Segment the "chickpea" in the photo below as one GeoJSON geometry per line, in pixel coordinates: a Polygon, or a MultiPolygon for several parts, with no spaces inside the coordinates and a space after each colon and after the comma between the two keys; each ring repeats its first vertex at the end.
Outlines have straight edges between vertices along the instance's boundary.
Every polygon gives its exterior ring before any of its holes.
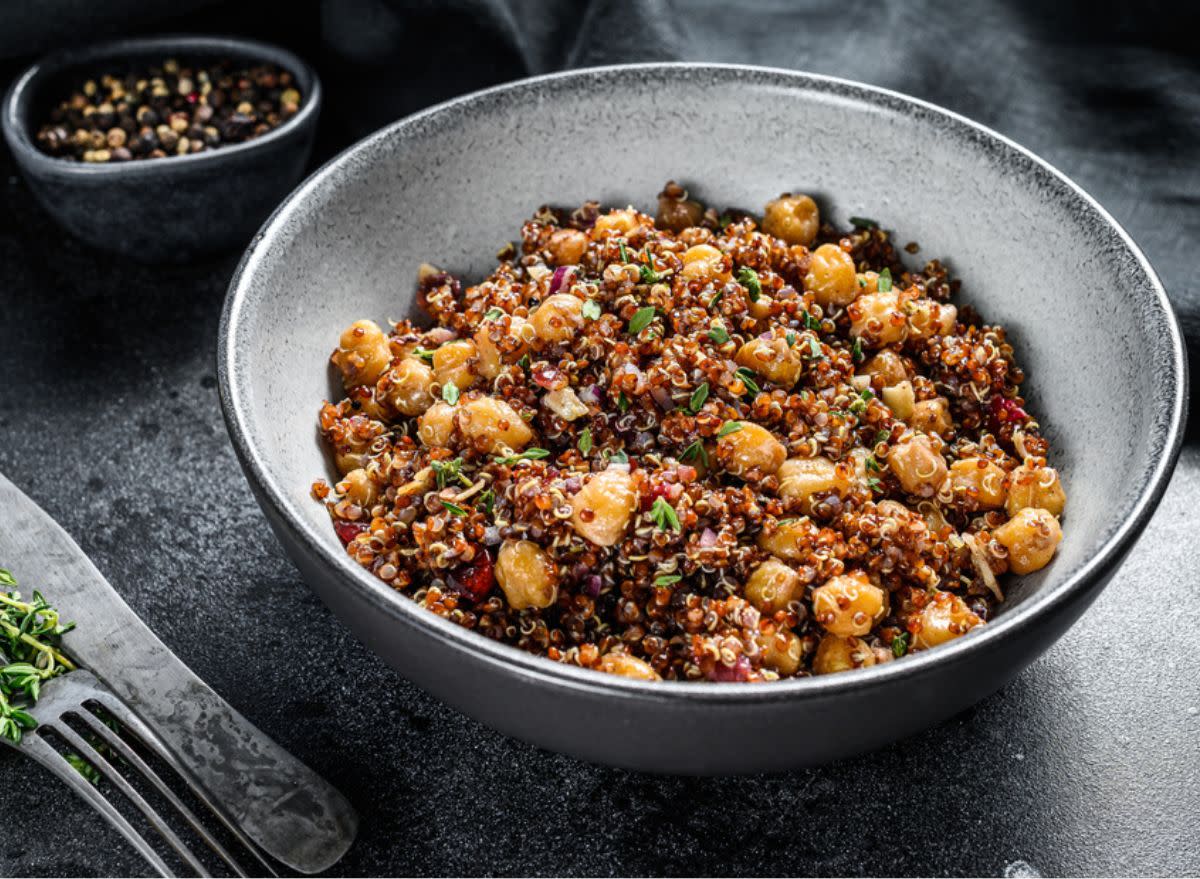
{"type": "Polygon", "coordinates": [[[856,277],[860,295],[878,293],[878,286],[879,274],[874,271],[867,271],[856,274],[856,277]]]}
{"type": "Polygon", "coordinates": [[[780,628],[770,633],[760,632],[755,639],[762,653],[762,661],[765,666],[774,670],[783,676],[793,675],[799,670],[803,656],[803,641],[788,629],[780,628]]]}
{"type": "Polygon", "coordinates": [[[934,300],[922,298],[914,301],[908,319],[913,338],[925,338],[935,335],[949,335],[955,331],[957,323],[957,309],[951,304],[939,303],[934,300]]]}
{"type": "Polygon", "coordinates": [[[484,396],[462,404],[459,419],[461,431],[468,442],[479,450],[495,454],[507,448],[515,452],[524,448],[533,438],[533,432],[520,416],[507,402],[492,397],[484,396]]]}
{"type": "Polygon", "coordinates": [[[744,588],[744,594],[747,600],[762,613],[771,614],[786,609],[789,603],[802,597],[804,589],[804,585],[798,573],[778,559],[771,557],[761,564],[749,575],[744,588]]]}
{"type": "Polygon", "coordinates": [[[826,633],[822,638],[818,645],[814,658],[813,671],[818,675],[835,673],[872,666],[877,663],[874,654],[865,642],[853,637],[845,638],[826,633]]]}
{"type": "Polygon", "coordinates": [[[853,259],[850,255],[834,244],[822,244],[812,253],[808,272],[804,279],[804,289],[813,293],[817,302],[823,306],[838,305],[847,305],[854,302],[859,292],[853,259]]]}
{"type": "Polygon", "coordinates": [[[949,401],[943,397],[938,397],[933,399],[921,401],[914,404],[908,423],[915,429],[928,434],[946,435],[954,426],[949,411],[949,401]]]}
{"type": "Polygon", "coordinates": [[[977,509],[995,509],[1004,505],[1006,492],[1005,487],[1006,473],[1001,467],[985,458],[974,457],[955,461],[950,468],[950,484],[957,498],[970,498],[977,509]]]}
{"type": "Polygon", "coordinates": [[[982,620],[972,611],[960,597],[946,592],[940,592],[915,615],[920,627],[913,637],[913,648],[918,649],[926,649],[934,647],[965,634],[975,626],[981,624],[982,620]]]}
{"type": "Polygon", "coordinates": [[[881,393],[882,400],[892,411],[895,417],[906,422],[912,417],[915,407],[915,394],[912,384],[907,380],[903,380],[894,385],[884,388],[881,393]]]}
{"type": "Polygon", "coordinates": [[[862,339],[864,343],[879,347],[890,345],[900,342],[906,338],[908,327],[906,316],[901,308],[899,291],[894,288],[889,292],[869,294],[858,297],[849,310],[851,320],[850,331],[851,335],[862,339]]]}
{"type": "Polygon", "coordinates": [[[884,349],[865,362],[860,368],[860,374],[864,374],[873,378],[878,377],[883,388],[894,386],[909,379],[909,373],[903,358],[893,351],[884,349]]]}
{"type": "Polygon", "coordinates": [[[789,345],[785,336],[772,338],[754,338],[742,345],[735,357],[737,363],[748,368],[769,380],[785,388],[790,388],[799,380],[804,368],[804,362],[798,345],[789,345]]]}
{"type": "Polygon", "coordinates": [[[432,357],[434,375],[438,383],[443,386],[452,382],[461,391],[469,388],[476,381],[477,376],[472,367],[479,358],[475,342],[467,339],[446,342],[435,350],[432,357]]]}
{"type": "Polygon", "coordinates": [[[888,456],[888,465],[906,493],[920,497],[933,497],[947,477],[948,469],[944,459],[928,436],[921,434],[917,434],[903,440],[893,447],[888,456]]]}
{"type": "Polygon", "coordinates": [[[1021,509],[1034,507],[1044,509],[1056,516],[1061,515],[1065,506],[1066,496],[1057,471],[1049,467],[1038,467],[1025,464],[1015,469],[1010,475],[1006,510],[1012,517],[1021,509]]]}
{"type": "Polygon", "coordinates": [[[763,232],[778,238],[791,245],[811,246],[817,235],[820,223],[819,210],[812,198],[806,195],[785,194],[765,205],[762,227],[763,232]]]}
{"type": "Polygon", "coordinates": [[[799,561],[804,558],[810,546],[815,529],[807,518],[782,520],[769,535],[764,532],[760,533],[757,543],[760,548],[780,558],[791,561],[799,561]]]}
{"type": "Polygon", "coordinates": [[[611,467],[592,477],[572,498],[572,524],[578,534],[597,545],[607,547],[618,543],[622,538],[637,506],[637,496],[632,477],[628,470],[618,467],[611,467]]]}
{"type": "Polygon", "coordinates": [[[509,316],[507,325],[503,331],[503,337],[500,347],[492,339],[490,335],[492,324],[486,323],[475,333],[474,340],[478,355],[476,371],[487,380],[493,380],[498,376],[506,362],[520,359],[528,350],[528,342],[533,336],[532,328],[525,319],[517,316],[509,316]]]}
{"type": "Polygon", "coordinates": [[[709,244],[698,244],[689,248],[682,255],[683,266],[680,275],[687,281],[714,281],[726,284],[732,277],[725,255],[715,247],[709,244]]]}
{"type": "Polygon", "coordinates": [[[455,420],[456,408],[443,401],[437,401],[418,418],[418,437],[428,447],[450,447],[455,427],[455,420]]]}
{"type": "Polygon", "coordinates": [[[547,243],[547,249],[552,262],[557,266],[578,264],[586,251],[588,240],[586,234],[578,230],[572,229],[560,229],[552,233],[547,243]]]}
{"type": "Polygon", "coordinates": [[[337,487],[340,493],[346,498],[364,509],[371,507],[375,502],[377,495],[377,489],[364,468],[356,468],[345,475],[337,487]]]}
{"type": "Polygon", "coordinates": [[[656,224],[661,228],[678,233],[687,228],[698,226],[703,218],[704,208],[698,201],[687,199],[687,192],[672,180],[658,196],[658,208],[656,224]]]}
{"type": "Polygon", "coordinates": [[[334,454],[335,464],[339,472],[345,475],[366,465],[370,448],[376,438],[385,431],[383,424],[361,415],[356,415],[341,421],[340,429],[330,436],[334,441],[334,454]]]}
{"type": "Polygon", "coordinates": [[[506,596],[509,606],[516,610],[531,608],[545,608],[554,604],[557,598],[557,567],[544,550],[532,541],[508,539],[504,541],[497,555],[494,572],[497,582],[506,596]]]}
{"type": "Polygon", "coordinates": [[[598,217],[594,225],[594,233],[598,236],[627,236],[638,227],[639,223],[635,210],[630,209],[615,210],[605,215],[598,217]]]}
{"type": "Polygon", "coordinates": [[[772,433],[759,425],[749,422],[741,422],[739,429],[718,438],[716,452],[717,461],[729,472],[742,478],[760,477],[774,474],[784,462],[787,451],[772,433]]]}
{"type": "Polygon", "coordinates": [[[433,370],[423,362],[414,358],[405,358],[386,372],[377,385],[377,395],[395,410],[403,415],[416,416],[425,411],[433,402],[431,390],[434,379],[433,370]]]}
{"type": "Polygon", "coordinates": [[[1019,575],[1027,574],[1045,567],[1053,556],[1062,538],[1062,532],[1058,520],[1047,510],[1036,508],[1026,508],[1020,510],[1006,523],[993,531],[992,537],[1007,549],[1010,570],[1019,575]]]}
{"type": "Polygon", "coordinates": [[[784,501],[800,501],[802,509],[811,512],[813,496],[835,491],[841,497],[851,488],[846,469],[823,457],[787,459],[777,472],[779,483],[778,494],[784,501]]]}
{"type": "Polygon", "coordinates": [[[570,293],[556,293],[543,301],[533,313],[529,320],[538,339],[547,344],[559,344],[571,341],[583,325],[583,301],[570,293]]]}
{"type": "Polygon", "coordinates": [[[602,656],[597,666],[597,670],[608,673],[640,680],[655,681],[662,679],[647,662],[624,653],[614,652],[602,656]]]}
{"type": "Polygon", "coordinates": [[[374,384],[390,364],[392,357],[389,344],[385,335],[377,324],[369,320],[361,320],[353,323],[341,335],[338,348],[330,358],[343,374],[343,384],[348,388],[363,384],[374,384]]]}
{"type": "Polygon", "coordinates": [[[843,637],[866,635],[887,614],[889,605],[888,594],[881,588],[872,584],[863,572],[855,572],[834,577],[813,591],[812,600],[814,619],[830,633],[843,637]]]}

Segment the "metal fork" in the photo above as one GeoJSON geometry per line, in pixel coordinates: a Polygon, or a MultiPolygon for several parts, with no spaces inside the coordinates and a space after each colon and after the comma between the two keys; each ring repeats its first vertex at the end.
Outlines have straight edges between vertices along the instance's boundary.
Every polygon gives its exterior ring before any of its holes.
{"type": "Polygon", "coordinates": [[[194,875],[207,877],[212,874],[157,810],[130,784],[130,777],[139,777],[158,793],[176,813],[229,869],[242,878],[248,875],[232,853],[181,800],[154,769],[95,711],[98,707],[159,760],[164,761],[183,781],[189,791],[206,806],[210,814],[243,846],[253,860],[255,875],[278,875],[246,835],[225,814],[148,726],[90,672],[79,670],[44,683],[40,698],[29,712],[39,722],[36,730],[26,732],[18,744],[0,738],[56,775],[98,811],[164,878],[176,875],[151,843],[137,830],[98,786],[83,775],[49,739],[56,737],[93,768],[140,813],[194,875]],[[66,722],[68,717],[87,730],[87,738],[66,722]]]}

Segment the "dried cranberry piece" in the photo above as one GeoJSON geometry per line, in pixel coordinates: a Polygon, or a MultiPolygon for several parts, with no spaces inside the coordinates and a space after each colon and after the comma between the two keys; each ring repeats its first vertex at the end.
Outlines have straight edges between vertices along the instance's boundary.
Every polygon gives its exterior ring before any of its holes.
{"type": "Polygon", "coordinates": [[[491,558],[486,550],[480,549],[472,563],[458,568],[448,576],[447,581],[451,589],[475,602],[479,602],[488,595],[495,583],[494,570],[491,558]]]}
{"type": "Polygon", "coordinates": [[[717,662],[707,676],[712,682],[743,682],[749,680],[751,672],[751,665],[748,658],[744,655],[738,657],[733,666],[728,666],[721,662],[717,662]]]}
{"type": "Polygon", "coordinates": [[[990,408],[991,417],[996,426],[1010,423],[1023,422],[1031,416],[1013,400],[996,393],[991,399],[990,408]]]}
{"type": "Polygon", "coordinates": [[[364,523],[341,520],[334,521],[334,528],[337,535],[344,545],[348,545],[351,542],[361,533],[367,530],[368,526],[364,523]]]}
{"type": "Polygon", "coordinates": [[[560,389],[566,386],[567,382],[566,376],[558,369],[551,367],[543,367],[533,371],[531,377],[536,384],[548,390],[555,390],[560,389]]]}

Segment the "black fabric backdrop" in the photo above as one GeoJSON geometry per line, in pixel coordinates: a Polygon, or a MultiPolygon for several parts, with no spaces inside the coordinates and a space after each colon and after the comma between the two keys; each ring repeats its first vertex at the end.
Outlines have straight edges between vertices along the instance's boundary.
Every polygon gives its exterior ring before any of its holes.
{"type": "MultiPolygon", "coordinates": [[[[35,204],[0,146],[0,468],[56,516],[167,643],[251,718],[346,791],[363,817],[360,842],[336,871],[350,873],[916,873],[1021,874],[1026,860],[1048,873],[1200,873],[1193,818],[1200,810],[1193,647],[1200,627],[1181,612],[1169,637],[1136,610],[1150,591],[1174,608],[1195,607],[1193,530],[1200,479],[1200,447],[1190,441],[1165,505],[1118,581],[1066,640],[1005,690],[936,730],[846,764],[770,778],[704,781],[652,778],[580,764],[503,739],[405,684],[348,635],[305,588],[270,536],[233,459],[216,401],[214,364],[217,315],[236,253],[191,265],[150,268],[95,252],[61,234],[35,204]]],[[[108,0],[8,0],[0,9],[1,86],[34,54],[67,42],[160,31],[236,32],[288,45],[316,64],[328,90],[314,164],[398,116],[478,87],[570,66],[663,59],[762,63],[848,77],[906,92],[970,116],[1035,151],[1075,179],[1124,224],[1158,269],[1194,340],[1200,340],[1195,241],[1200,230],[1200,57],[1176,7],[1162,3],[755,2],[608,0],[576,4],[491,0],[327,0],[323,3],[108,0]]],[[[145,867],[71,795],[0,748],[0,874],[129,874],[145,867]]]]}

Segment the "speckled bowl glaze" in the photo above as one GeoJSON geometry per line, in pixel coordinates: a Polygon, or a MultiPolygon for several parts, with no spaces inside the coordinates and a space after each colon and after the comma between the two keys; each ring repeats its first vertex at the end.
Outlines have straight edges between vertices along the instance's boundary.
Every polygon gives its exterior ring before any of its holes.
{"type": "Polygon", "coordinates": [[[222,323],[219,359],[222,403],[236,450],[269,522],[310,585],[362,640],[407,677],[450,704],[511,736],[586,759],[649,771],[712,774],[776,770],[849,756],[932,725],[993,692],[1041,653],[1073,623],[1111,578],[1156,506],[1177,458],[1185,409],[1186,368],[1180,334],[1162,287],[1137,247],[1102,208],[1061,174],[1017,145],[959,116],[902,95],[832,78],[745,66],[649,65],[587,70],[529,80],[464,97],[400,121],[357,144],[317,172],[280,207],[246,254],[230,288],[222,323]],[[709,203],[757,209],[784,189],[815,193],[836,222],[858,214],[881,219],[903,241],[920,241],[923,258],[946,255],[964,282],[962,298],[1006,326],[1029,376],[1027,399],[1048,433],[1070,498],[1060,554],[1046,570],[1009,585],[1010,599],[995,621],[944,647],[859,672],[766,684],[646,683],[564,666],[486,639],[426,612],[361,569],[342,550],[323,507],[308,492],[314,477],[334,474],[314,425],[319,402],[337,391],[327,361],[341,329],[357,317],[394,318],[413,313],[417,265],[429,260],[470,280],[488,271],[500,246],[542,202],[574,206],[588,198],[653,210],[654,197],[668,177],[679,179],[709,203]]]}
{"type": "Polygon", "coordinates": [[[115,41],[54,54],[31,67],[10,86],[0,116],[4,136],[27,183],[45,210],[70,233],[93,246],[148,262],[174,262],[245,245],[264,219],[299,180],[308,161],[322,99],[321,84],[314,70],[289,51],[257,41],[208,36],[165,36],[115,41]],[[120,163],[86,164],[48,156],[37,149],[32,138],[46,109],[65,94],[74,78],[134,62],[159,62],[168,57],[195,59],[228,57],[244,61],[270,61],[293,73],[303,98],[299,113],[277,128],[254,140],[190,155],[120,163]]]}

